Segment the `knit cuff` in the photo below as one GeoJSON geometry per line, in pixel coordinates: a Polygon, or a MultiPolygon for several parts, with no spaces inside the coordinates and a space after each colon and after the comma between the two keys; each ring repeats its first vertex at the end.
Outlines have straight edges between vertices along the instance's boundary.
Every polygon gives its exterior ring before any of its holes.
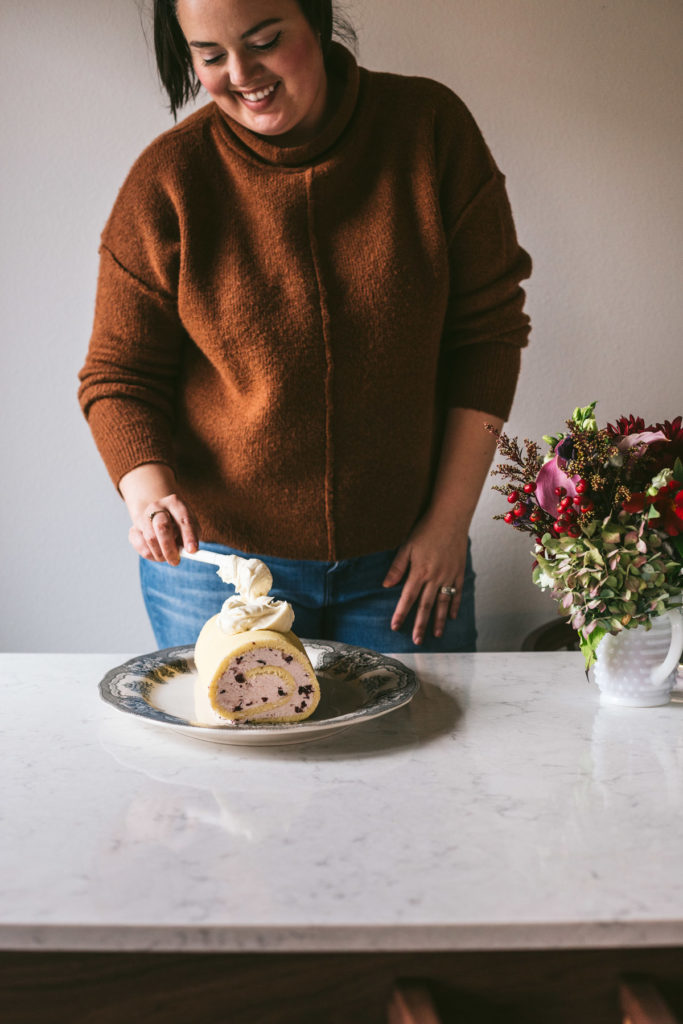
{"type": "Polygon", "coordinates": [[[474,409],[508,420],[514,396],[521,363],[521,351],[517,345],[500,342],[474,344],[458,348],[449,353],[448,364],[450,373],[447,400],[448,406],[474,409]]]}
{"type": "Polygon", "coordinates": [[[118,489],[121,478],[127,473],[141,465],[148,463],[165,463],[175,472],[175,460],[172,441],[168,429],[144,404],[130,399],[117,397],[98,400],[91,405],[86,415],[96,445],[114,485],[118,489]]]}

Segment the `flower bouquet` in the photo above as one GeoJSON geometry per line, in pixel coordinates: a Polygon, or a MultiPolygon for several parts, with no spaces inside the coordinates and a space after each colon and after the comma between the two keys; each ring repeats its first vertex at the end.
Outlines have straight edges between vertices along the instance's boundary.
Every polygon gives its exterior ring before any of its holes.
{"type": "Polygon", "coordinates": [[[533,582],[543,589],[550,589],[578,635],[587,668],[595,661],[597,647],[604,636],[642,625],[649,629],[654,618],[679,605],[683,586],[683,417],[648,427],[640,417],[620,417],[615,424],[597,427],[594,402],[576,410],[566,424],[568,432],[542,438],[549,448],[543,454],[537,444],[525,439],[524,445],[489,427],[498,437],[497,449],[505,460],[491,471],[505,482],[493,488],[505,495],[511,509],[493,517],[534,536],[533,582]]]}

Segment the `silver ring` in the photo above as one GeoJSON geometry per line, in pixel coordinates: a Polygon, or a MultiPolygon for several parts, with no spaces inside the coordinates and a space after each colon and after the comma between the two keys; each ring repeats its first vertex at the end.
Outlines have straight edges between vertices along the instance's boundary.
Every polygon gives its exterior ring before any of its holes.
{"type": "Polygon", "coordinates": [[[441,586],[440,589],[440,593],[446,595],[450,596],[454,596],[458,592],[458,588],[455,586],[441,586]]]}
{"type": "Polygon", "coordinates": [[[156,509],[149,513],[148,512],[148,517],[151,523],[155,516],[160,513],[164,512],[170,515],[167,509],[156,509]]]}

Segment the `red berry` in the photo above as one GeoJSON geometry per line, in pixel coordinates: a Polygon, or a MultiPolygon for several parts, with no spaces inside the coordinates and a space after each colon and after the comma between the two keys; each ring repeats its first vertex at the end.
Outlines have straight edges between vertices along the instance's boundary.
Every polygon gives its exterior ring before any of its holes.
{"type": "Polygon", "coordinates": [[[558,521],[553,524],[553,529],[558,535],[564,532],[565,528],[564,524],[558,521]]]}
{"type": "Polygon", "coordinates": [[[518,501],[519,497],[518,491],[513,491],[508,494],[507,499],[508,503],[513,504],[518,501]]]}
{"type": "Polygon", "coordinates": [[[586,503],[581,505],[580,510],[582,514],[590,513],[594,508],[594,504],[591,500],[586,503]]]}
{"type": "Polygon", "coordinates": [[[561,486],[556,488],[555,487],[554,493],[559,497],[564,497],[566,494],[566,488],[565,488],[561,486]]]}
{"type": "Polygon", "coordinates": [[[513,515],[516,517],[520,517],[524,515],[525,511],[525,510],[524,506],[516,506],[513,510],[513,515]]]}
{"type": "Polygon", "coordinates": [[[567,530],[568,536],[572,538],[578,538],[581,532],[578,526],[574,525],[570,525],[567,530]]]}
{"type": "Polygon", "coordinates": [[[573,499],[573,504],[576,505],[580,505],[582,499],[579,495],[575,495],[573,499]]]}
{"type": "Polygon", "coordinates": [[[540,514],[536,512],[532,512],[529,517],[530,521],[530,522],[534,523],[539,522],[541,518],[540,514]]]}
{"type": "Polygon", "coordinates": [[[578,494],[583,494],[588,490],[588,486],[587,482],[583,479],[579,479],[576,485],[576,489],[578,494]]]}
{"type": "Polygon", "coordinates": [[[535,492],[536,488],[536,484],[533,482],[528,482],[523,485],[523,491],[527,494],[531,494],[535,492]]]}
{"type": "Polygon", "coordinates": [[[513,513],[511,512],[507,512],[503,518],[506,523],[510,524],[514,522],[515,521],[515,517],[513,513]]]}
{"type": "Polygon", "coordinates": [[[559,506],[563,511],[567,509],[571,506],[572,502],[571,498],[568,495],[562,498],[559,506]]]}

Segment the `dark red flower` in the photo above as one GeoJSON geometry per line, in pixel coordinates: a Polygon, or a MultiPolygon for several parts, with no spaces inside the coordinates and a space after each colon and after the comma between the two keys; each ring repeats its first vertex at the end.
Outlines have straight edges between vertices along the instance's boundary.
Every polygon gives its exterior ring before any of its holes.
{"type": "Polygon", "coordinates": [[[615,425],[608,423],[606,429],[611,437],[626,436],[630,434],[639,433],[646,431],[654,431],[655,428],[651,425],[646,427],[642,417],[634,417],[632,413],[628,418],[623,416],[619,417],[615,425]]]}
{"type": "Polygon", "coordinates": [[[632,493],[630,499],[622,503],[622,508],[629,513],[639,513],[644,510],[646,502],[648,499],[646,494],[641,492],[635,492],[637,493],[632,493]]]}
{"type": "Polygon", "coordinates": [[[683,442],[683,416],[678,416],[672,421],[665,420],[664,422],[656,425],[656,430],[661,430],[670,441],[679,441],[683,442]]]}
{"type": "Polygon", "coordinates": [[[683,534],[683,488],[675,494],[669,489],[669,499],[663,512],[663,525],[668,535],[673,537],[683,534]]]}
{"type": "Polygon", "coordinates": [[[651,454],[655,460],[655,468],[664,468],[673,466],[677,458],[683,460],[683,416],[678,416],[672,421],[666,420],[662,423],[658,423],[656,429],[662,431],[667,439],[666,441],[657,442],[651,446],[651,454]]]}
{"type": "Polygon", "coordinates": [[[683,488],[677,480],[671,480],[668,484],[659,489],[658,493],[653,496],[638,492],[632,494],[630,499],[622,504],[623,509],[628,512],[637,514],[642,513],[647,506],[653,506],[659,514],[658,518],[650,522],[652,526],[667,533],[671,538],[683,533],[683,488]]]}

